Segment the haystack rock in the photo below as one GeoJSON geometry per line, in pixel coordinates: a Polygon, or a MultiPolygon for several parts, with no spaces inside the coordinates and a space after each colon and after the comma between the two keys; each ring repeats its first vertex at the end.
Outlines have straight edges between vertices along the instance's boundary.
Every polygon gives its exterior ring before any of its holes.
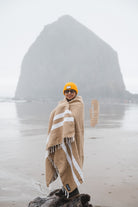
{"type": "Polygon", "coordinates": [[[51,24],[45,26],[43,30],[37,38],[35,42],[31,45],[22,62],[21,71],[15,95],[15,98],[24,99],[37,99],[41,100],[46,99],[59,99],[63,97],[62,92],[64,84],[70,81],[75,82],[78,86],[79,90],[79,94],[86,98],[104,98],[123,99],[125,92],[125,87],[120,69],[117,53],[114,49],[86,27],[70,16],[66,15],[61,17],[56,21],[51,24]]]}

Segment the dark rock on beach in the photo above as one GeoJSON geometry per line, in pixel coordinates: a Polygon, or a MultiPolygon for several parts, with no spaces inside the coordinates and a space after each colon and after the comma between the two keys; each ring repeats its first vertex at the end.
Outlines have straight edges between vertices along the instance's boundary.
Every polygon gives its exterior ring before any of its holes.
{"type": "Polygon", "coordinates": [[[69,199],[64,196],[60,197],[55,194],[59,189],[56,190],[51,192],[46,198],[42,198],[38,197],[34,199],[34,200],[29,203],[28,207],[92,207],[92,206],[90,203],[89,205],[90,197],[88,194],[80,194],[71,198],[69,198],[69,199]]]}

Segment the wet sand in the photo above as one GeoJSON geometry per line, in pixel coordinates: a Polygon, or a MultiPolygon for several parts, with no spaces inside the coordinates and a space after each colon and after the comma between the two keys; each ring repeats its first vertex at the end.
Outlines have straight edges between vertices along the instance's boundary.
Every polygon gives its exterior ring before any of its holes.
{"type": "MultiPolygon", "coordinates": [[[[138,106],[131,106],[115,105],[113,109],[106,105],[103,111],[101,111],[98,125],[94,128],[90,127],[89,110],[86,110],[85,131],[85,149],[84,172],[84,177],[85,181],[79,188],[81,193],[87,193],[91,195],[91,203],[96,207],[138,207],[138,133],[137,125],[138,121],[138,106]]],[[[16,105],[13,103],[0,103],[0,128],[1,126],[0,140],[0,207],[26,207],[30,201],[39,196],[44,197],[52,190],[61,186],[59,179],[51,185],[49,189],[45,186],[45,166],[44,162],[47,125],[49,114],[53,105],[49,110],[49,107],[39,103],[33,107],[33,103],[20,103],[16,105]]]]}
{"type": "MultiPolygon", "coordinates": [[[[138,164],[138,132],[126,131],[118,129],[99,129],[85,128],[85,152],[84,173],[85,183],[80,186],[80,192],[90,194],[92,199],[92,204],[95,206],[99,206],[106,207],[104,206],[121,207],[138,207],[138,164]]],[[[45,197],[53,188],[57,188],[61,181],[58,180],[51,185],[50,189],[47,189],[45,185],[45,170],[44,165],[45,143],[45,135],[40,135],[34,136],[25,136],[15,145],[18,145],[17,149],[12,151],[12,145],[8,156],[3,158],[3,163],[1,159],[0,187],[0,207],[12,207],[10,206],[20,207],[27,206],[31,200],[38,196],[45,197]]],[[[6,154],[6,142],[4,147],[3,143],[3,148],[6,154]]]]}
{"type": "Polygon", "coordinates": [[[137,198],[138,190],[138,147],[137,142],[138,136],[137,132],[132,132],[124,131],[116,129],[104,129],[94,130],[88,129],[86,132],[86,136],[87,138],[85,144],[85,163],[84,172],[86,183],[81,186],[81,191],[85,190],[87,192],[92,196],[92,200],[94,205],[104,206],[121,207],[134,207],[138,206],[138,196],[137,198]],[[94,134],[90,137],[89,139],[90,134],[94,134]]]}

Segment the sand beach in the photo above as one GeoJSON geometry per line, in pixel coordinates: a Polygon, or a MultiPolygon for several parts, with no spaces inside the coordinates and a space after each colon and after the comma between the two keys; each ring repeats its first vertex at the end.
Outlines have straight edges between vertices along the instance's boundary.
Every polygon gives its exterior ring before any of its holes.
{"type": "MultiPolygon", "coordinates": [[[[137,125],[138,121],[138,105],[133,104],[121,105],[116,104],[116,105],[101,106],[99,117],[99,121],[96,127],[91,127],[90,122],[89,109],[90,105],[86,108],[85,125],[85,150],[84,173],[85,182],[79,188],[81,193],[87,193],[91,195],[91,203],[96,207],[138,207],[138,129],[137,125]]],[[[62,186],[59,179],[48,188],[46,188],[45,181],[45,167],[44,163],[45,147],[48,123],[49,114],[55,103],[48,104],[37,102],[26,102],[2,101],[0,104],[0,126],[1,130],[0,137],[0,207],[26,207],[30,201],[39,196],[44,197],[53,189],[62,186]]]]}

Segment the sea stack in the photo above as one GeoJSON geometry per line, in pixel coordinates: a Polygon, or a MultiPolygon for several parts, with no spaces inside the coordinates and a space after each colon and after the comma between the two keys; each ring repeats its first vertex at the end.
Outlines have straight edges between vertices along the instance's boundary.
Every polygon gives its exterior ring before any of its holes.
{"type": "Polygon", "coordinates": [[[117,52],[113,48],[100,38],[93,32],[69,15],[61,16],[57,21],[45,26],[43,30],[32,45],[30,47],[23,59],[21,67],[21,71],[15,94],[15,98],[20,99],[33,99],[37,100],[58,99],[63,97],[62,91],[65,83],[70,81],[76,83],[79,90],[79,94],[86,98],[95,99],[103,98],[116,99],[123,99],[126,91],[119,64],[117,52]]]}

